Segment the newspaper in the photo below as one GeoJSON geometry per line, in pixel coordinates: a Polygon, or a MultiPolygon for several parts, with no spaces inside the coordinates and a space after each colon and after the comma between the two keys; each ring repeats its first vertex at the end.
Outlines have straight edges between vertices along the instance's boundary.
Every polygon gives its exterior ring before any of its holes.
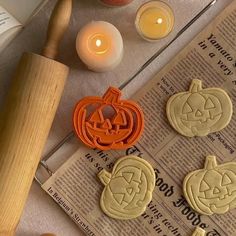
{"type": "Polygon", "coordinates": [[[203,216],[194,211],[183,197],[182,184],[184,177],[190,172],[203,167],[206,155],[216,155],[219,163],[231,161],[236,161],[235,149],[236,145],[236,116],[235,111],[229,125],[222,131],[210,134],[206,137],[200,137],[188,138],[177,134],[169,124],[166,116],[165,107],[170,96],[178,92],[187,91],[192,79],[202,79],[204,87],[220,87],[227,91],[231,98],[235,109],[236,103],[236,0],[234,0],[225,10],[198,35],[194,38],[190,44],[183,50],[133,97],[143,108],[145,116],[145,130],[140,142],[135,146],[123,151],[111,151],[107,152],[81,147],[43,184],[43,188],[88,235],[108,236],[127,235],[146,236],[150,235],[171,236],[190,236],[194,230],[198,226],[206,230],[206,236],[236,236],[236,209],[223,215],[203,216]],[[103,187],[96,175],[104,168],[111,171],[114,164],[118,157],[133,154],[145,159],[153,166],[156,176],[156,185],[152,200],[143,214],[136,219],[123,221],[111,219],[102,212],[99,206],[99,202],[103,187]]]}

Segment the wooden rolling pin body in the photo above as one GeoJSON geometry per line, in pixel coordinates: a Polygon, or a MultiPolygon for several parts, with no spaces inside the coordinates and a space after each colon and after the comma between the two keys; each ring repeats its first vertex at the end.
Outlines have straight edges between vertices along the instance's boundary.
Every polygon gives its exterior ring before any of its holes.
{"type": "Polygon", "coordinates": [[[67,66],[55,61],[35,54],[25,53],[22,57],[15,74],[8,101],[5,108],[3,126],[0,131],[0,236],[14,235],[15,228],[19,220],[40,158],[57,108],[63,91],[64,86],[69,70],[67,66]]]}
{"type": "Polygon", "coordinates": [[[0,236],[13,236],[23,210],[30,188],[32,182],[52,123],[60,100],[69,71],[68,67],[58,62],[53,60],[58,52],[59,44],[68,26],[72,10],[72,0],[58,0],[51,17],[47,34],[47,38],[43,52],[43,56],[30,53],[23,54],[15,74],[13,81],[2,116],[0,118],[0,236]]]}

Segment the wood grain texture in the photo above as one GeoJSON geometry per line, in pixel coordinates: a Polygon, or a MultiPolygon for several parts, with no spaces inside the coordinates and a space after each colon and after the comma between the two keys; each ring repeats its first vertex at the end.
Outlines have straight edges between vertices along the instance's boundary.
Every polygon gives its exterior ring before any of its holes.
{"type": "Polygon", "coordinates": [[[0,131],[0,210],[0,236],[8,236],[13,235],[21,215],[31,184],[44,146],[59,103],[67,76],[69,69],[64,65],[60,63],[44,57],[35,54],[25,53],[22,57],[15,74],[11,88],[4,111],[0,131]]]}
{"type": "Polygon", "coordinates": [[[56,5],[54,9],[50,20],[48,29],[47,34],[47,38],[45,46],[43,50],[42,55],[49,58],[54,59],[58,53],[58,50],[60,42],[65,32],[68,27],[70,20],[72,9],[72,0],[59,0],[56,5]]]}

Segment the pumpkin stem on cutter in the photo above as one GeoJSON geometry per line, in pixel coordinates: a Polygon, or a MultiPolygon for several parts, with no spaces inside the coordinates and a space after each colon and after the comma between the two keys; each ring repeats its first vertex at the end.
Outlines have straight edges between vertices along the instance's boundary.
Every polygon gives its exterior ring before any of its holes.
{"type": "Polygon", "coordinates": [[[108,185],[110,181],[112,176],[111,173],[107,172],[104,168],[100,173],[99,171],[98,177],[102,183],[102,184],[106,186],[107,185],[108,185]]]}
{"type": "Polygon", "coordinates": [[[217,165],[216,157],[214,156],[207,156],[206,159],[204,169],[210,170],[215,168],[217,165]]]}
{"type": "Polygon", "coordinates": [[[193,79],[191,83],[189,91],[192,93],[194,93],[198,92],[202,90],[202,81],[197,79],[193,79]]]}
{"type": "Polygon", "coordinates": [[[103,96],[104,101],[105,101],[112,104],[114,103],[118,103],[120,99],[121,95],[121,91],[118,89],[113,87],[109,87],[105,94],[103,96]]]}

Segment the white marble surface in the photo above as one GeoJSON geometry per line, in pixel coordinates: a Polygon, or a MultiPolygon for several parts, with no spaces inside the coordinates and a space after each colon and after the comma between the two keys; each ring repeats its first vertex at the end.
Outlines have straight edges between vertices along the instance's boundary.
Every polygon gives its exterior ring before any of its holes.
{"type": "MultiPolygon", "coordinates": [[[[173,7],[176,17],[176,24],[175,29],[169,37],[156,43],[152,44],[143,41],[136,33],[133,24],[136,9],[144,0],[135,0],[130,6],[123,8],[107,8],[101,5],[95,0],[78,0],[74,2],[73,16],[70,27],[65,39],[61,48],[61,55],[59,59],[71,67],[71,71],[60,106],[57,113],[45,150],[45,153],[72,129],[70,121],[74,104],[80,98],[86,95],[93,94],[101,94],[109,85],[118,86],[129,78],[157,51],[167,42],[172,39],[179,30],[183,27],[184,23],[190,20],[210,0],[172,0],[166,1],[173,7]],[[80,27],[91,20],[106,20],[112,23],[120,30],[123,37],[124,37],[125,51],[124,59],[118,68],[111,72],[99,74],[88,71],[77,57],[74,46],[75,37],[80,27]]],[[[59,236],[71,236],[82,235],[82,232],[78,228],[37,184],[33,183],[27,203],[17,231],[17,236],[36,236],[46,232],[53,232],[59,236]]],[[[45,35],[47,22],[55,0],[50,0],[48,4],[34,20],[0,56],[0,106],[3,101],[10,83],[11,76],[22,52],[27,51],[39,52],[42,47],[45,35]]],[[[141,73],[137,77],[134,81],[130,83],[126,89],[126,95],[130,95],[145,83],[149,79],[175,55],[197,33],[222,9],[233,0],[217,0],[219,1],[193,25],[141,73]]]]}

